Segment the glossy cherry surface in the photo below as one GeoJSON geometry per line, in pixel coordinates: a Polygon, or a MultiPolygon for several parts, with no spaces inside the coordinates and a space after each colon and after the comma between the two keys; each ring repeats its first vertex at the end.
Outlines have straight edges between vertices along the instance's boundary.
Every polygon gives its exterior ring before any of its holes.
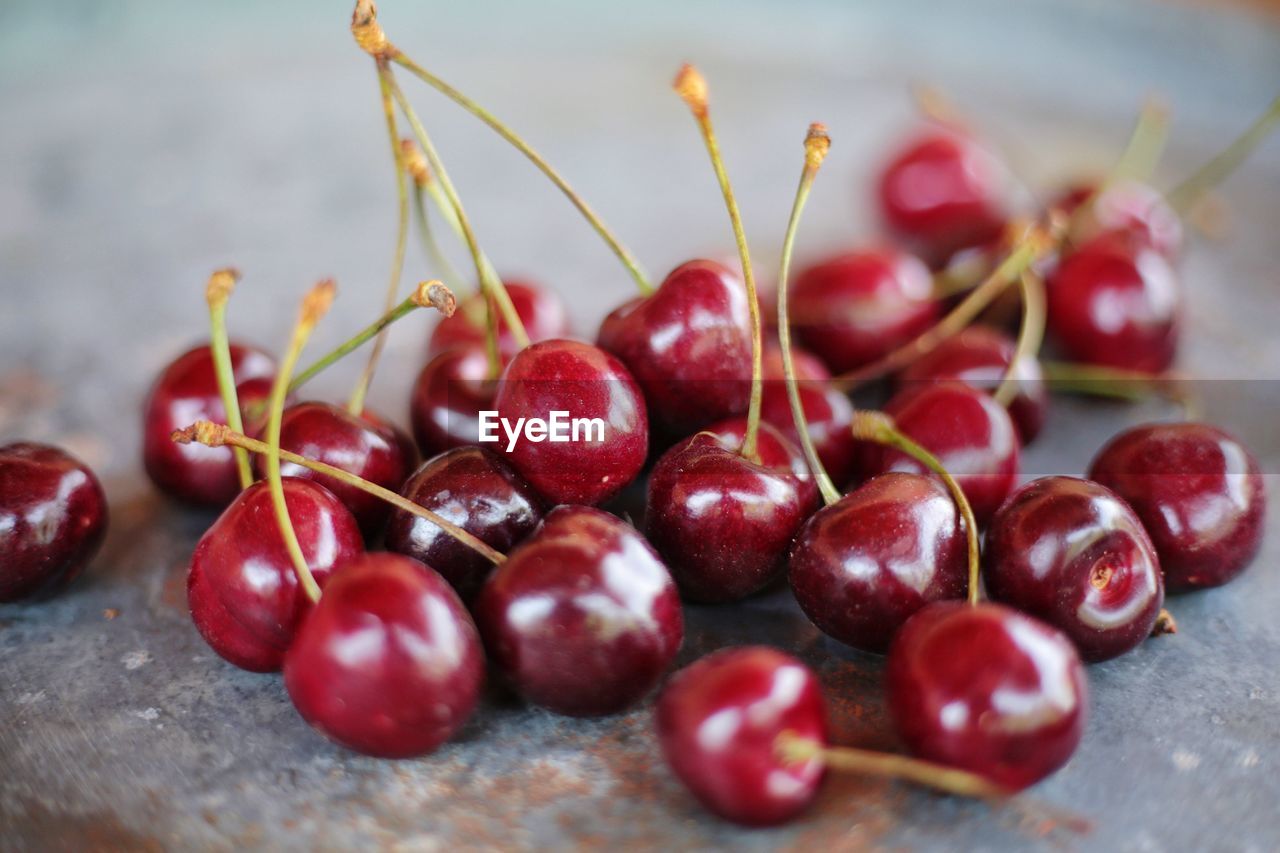
{"type": "MultiPolygon", "coordinates": [[[[260,480],[237,496],[199,541],[193,554],[188,575],[188,604],[197,629],[215,652],[241,668],[261,672],[278,669],[298,627],[311,604],[300,584],[277,524],[268,484],[260,480]]],[[[310,480],[283,478],[285,502],[306,563],[322,589],[331,576],[364,552],[364,543],[355,518],[331,492],[310,480]]]]}
{"type": "Polygon", "coordinates": [[[1238,439],[1221,429],[1201,422],[1141,425],[1122,432],[1101,449],[1089,468],[1089,476],[1115,491],[1134,509],[1154,542],[1169,592],[1218,586],[1234,578],[1252,562],[1261,547],[1266,517],[1266,487],[1257,459],[1238,439]]]}
{"type": "Polygon", "coordinates": [[[916,257],[891,248],[847,253],[808,267],[797,276],[788,296],[791,327],[801,342],[837,373],[851,370],[877,359],[931,327],[940,318],[940,303],[935,299],[933,281],[928,268],[916,257]]]}
{"type": "MultiPolygon", "coordinates": [[[[144,406],[143,429],[143,459],[148,476],[163,491],[172,496],[192,503],[214,506],[224,506],[238,494],[240,487],[233,451],[228,447],[207,447],[198,443],[178,444],[170,440],[171,433],[202,419],[225,425],[227,419],[218,387],[210,347],[201,346],[184,353],[167,366],[150,389],[144,406]]],[[[229,351],[241,409],[268,400],[276,365],[264,351],[233,343],[229,351]]],[[[257,424],[245,423],[246,431],[253,432],[257,424]]]]}
{"type": "Polygon", "coordinates": [[[1169,368],[1175,359],[1181,323],[1181,295],[1175,272],[1162,254],[1119,232],[1110,232],[1093,239],[1065,258],[1047,280],[1048,331],[1071,360],[1135,371],[1155,373],[1169,368]]]}
{"type": "Polygon", "coordinates": [[[681,265],[669,274],[651,296],[630,300],[604,318],[598,334],[597,345],[621,359],[643,388],[654,428],[681,436],[714,421],[745,412],[749,401],[752,349],[752,338],[745,286],[739,275],[715,261],[696,260],[681,265]]]}
{"type": "Polygon", "coordinates": [[[1114,492],[1092,481],[1060,476],[1040,478],[1023,486],[1010,497],[992,519],[986,533],[983,567],[984,582],[990,597],[1056,626],[1074,642],[1083,659],[1090,662],[1110,659],[1133,649],[1151,634],[1163,602],[1164,591],[1157,554],[1137,515],[1114,492]]]}
{"type": "Polygon", "coordinates": [[[108,522],[107,500],[97,477],[86,465],[59,448],[38,443],[20,442],[0,447],[0,603],[57,591],[76,578],[96,553],[105,536],[108,522]]]}
{"type": "Polygon", "coordinates": [[[933,601],[964,598],[967,587],[967,546],[962,519],[947,489],[934,479],[907,473],[889,473],[874,478],[811,517],[802,528],[792,549],[787,574],[799,605],[820,630],[843,643],[865,651],[884,653],[900,626],[917,611],[933,601]]]}
{"type": "Polygon", "coordinates": [[[700,659],[674,675],[660,695],[655,711],[658,739],[669,768],[708,810],[730,821],[751,826],[782,824],[806,809],[816,797],[825,773],[821,758],[786,762],[778,750],[779,735],[786,734],[827,746],[826,710],[817,677],[801,661],[774,649],[759,645],[723,649],[700,659]]]}
{"type": "Polygon", "coordinates": [[[519,353],[505,369],[495,400],[496,413],[514,429],[521,419],[537,418],[547,420],[558,410],[571,419],[598,419],[603,421],[603,440],[585,440],[585,430],[576,442],[533,441],[524,436],[510,449],[502,429],[498,430],[508,462],[550,503],[598,504],[618,493],[638,475],[646,460],[648,443],[648,419],[641,390],[623,364],[600,348],[573,340],[553,340],[534,344],[519,353]]]}
{"type": "MultiPolygon", "coordinates": [[[[1016,340],[999,330],[986,325],[974,325],[966,328],[908,366],[897,376],[897,387],[904,388],[945,380],[958,380],[989,393],[993,392],[1003,379],[1016,351],[1016,340]]],[[[1019,360],[1015,374],[1019,389],[1007,406],[1023,445],[1030,443],[1039,434],[1046,420],[1049,398],[1039,361],[1033,356],[1019,360]]]]}
{"type": "MultiPolygon", "coordinates": [[[[569,323],[564,303],[554,291],[528,282],[504,280],[511,302],[523,324],[530,341],[535,342],[562,337],[569,333],[569,323]]],[[[461,346],[477,346],[483,353],[486,342],[487,312],[485,297],[477,291],[461,300],[453,317],[442,318],[432,331],[428,344],[428,358],[433,358],[450,349],[461,346]]],[[[513,357],[518,350],[518,345],[505,320],[499,318],[499,351],[504,361],[513,357]]]]}
{"type": "Polygon", "coordinates": [[[762,423],[758,436],[759,463],[739,454],[745,422],[744,418],[715,426],[675,445],[662,456],[649,476],[644,527],[648,539],[667,562],[685,598],[705,602],[734,601],[759,590],[782,572],[793,536],[816,505],[816,487],[796,448],[773,427],[762,423]]]}
{"type": "Polygon", "coordinates": [[[415,440],[423,456],[428,458],[451,448],[477,444],[479,440],[479,411],[493,411],[497,384],[489,378],[489,361],[482,346],[460,345],[435,356],[421,370],[412,389],[410,405],[410,418],[415,440]]]}
{"type": "Polygon", "coordinates": [[[559,713],[575,716],[599,716],[625,710],[649,692],[670,665],[683,640],[683,617],[677,589],[666,567],[640,534],[615,516],[588,507],[564,506],[548,512],[541,527],[495,570],[478,596],[474,612],[492,662],[526,700],[559,713]]]}
{"type": "Polygon", "coordinates": [[[331,581],[285,657],[284,682],[292,702],[305,720],[336,743],[367,755],[402,759],[428,753],[453,736],[469,718],[477,703],[484,674],[484,660],[478,633],[468,613],[448,583],[433,571],[407,556],[373,552],[356,560],[331,581]]]}
{"type": "Polygon", "coordinates": [[[977,773],[1011,790],[1020,790],[1038,781],[1065,764],[1079,744],[1087,718],[1088,690],[1083,666],[1072,643],[1057,629],[1002,605],[986,603],[974,606],[961,602],[940,602],[925,607],[903,625],[890,649],[885,672],[888,707],[897,732],[914,756],[977,773]]]}
{"type": "Polygon", "coordinates": [[[1082,244],[1106,232],[1126,231],[1172,261],[1180,252],[1184,237],[1181,219],[1158,190],[1146,184],[1130,180],[1114,182],[1099,193],[1097,183],[1085,182],[1068,188],[1049,206],[1073,217],[1070,237],[1075,244],[1082,244]],[[1090,207],[1081,209],[1087,201],[1090,207]]]}
{"type": "MultiPolygon", "coordinates": [[[[532,533],[544,515],[543,501],[523,479],[496,454],[477,446],[452,449],[427,461],[406,481],[401,494],[418,505],[432,510],[504,554],[532,533]]],[[[397,508],[392,514],[386,533],[386,549],[413,557],[440,573],[456,590],[465,603],[473,600],[494,566],[486,558],[451,537],[438,525],[397,508]]]]}
{"type": "MultiPolygon", "coordinates": [[[[847,396],[829,385],[830,372],[816,356],[793,346],[793,357],[801,406],[819,459],[835,484],[848,483],[856,471],[857,445],[851,434],[853,407],[847,396]]],[[[771,424],[798,447],[799,436],[790,406],[785,380],[780,346],[766,346],[763,358],[763,374],[764,382],[761,413],[764,421],[771,424]]]]}

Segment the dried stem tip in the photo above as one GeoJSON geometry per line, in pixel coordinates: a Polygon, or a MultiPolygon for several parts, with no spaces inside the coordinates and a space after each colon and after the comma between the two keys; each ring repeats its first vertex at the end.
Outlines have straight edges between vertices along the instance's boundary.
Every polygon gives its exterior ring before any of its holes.
{"type": "Polygon", "coordinates": [[[708,109],[708,93],[706,80],[698,69],[690,63],[685,63],[681,67],[673,83],[673,88],[697,116],[706,116],[708,109]]]}
{"type": "Polygon", "coordinates": [[[816,169],[821,166],[830,149],[831,141],[825,125],[826,124],[815,122],[810,124],[805,140],[806,164],[809,168],[816,169]]]}
{"type": "Polygon", "coordinates": [[[358,46],[368,54],[378,59],[391,58],[397,51],[388,40],[377,19],[377,9],[373,0],[357,0],[352,16],[351,31],[358,46]]]}
{"type": "Polygon", "coordinates": [[[198,443],[210,447],[220,447],[225,445],[227,437],[231,431],[229,426],[201,420],[183,429],[176,430],[171,433],[171,441],[180,444],[198,443]]]}
{"type": "Polygon", "coordinates": [[[456,298],[450,289],[438,280],[420,282],[412,297],[413,302],[420,307],[429,308],[434,308],[443,314],[446,318],[454,315],[457,305],[456,298]]]}
{"type": "Polygon", "coordinates": [[[893,434],[896,429],[890,416],[882,412],[867,410],[860,410],[855,413],[852,422],[852,433],[856,439],[868,441],[882,441],[893,434]]]}
{"type": "Polygon", "coordinates": [[[241,277],[238,270],[232,267],[227,267],[213,271],[206,285],[206,300],[211,307],[223,304],[228,300],[236,284],[241,277]]]}
{"type": "Polygon", "coordinates": [[[1167,634],[1176,634],[1178,630],[1176,621],[1172,614],[1166,609],[1161,608],[1154,624],[1151,636],[1159,636],[1167,634]]]}
{"type": "Polygon", "coordinates": [[[417,186],[423,187],[430,183],[431,177],[425,157],[419,148],[412,139],[406,138],[401,140],[402,157],[405,170],[414,181],[417,186]]]}
{"type": "Polygon", "coordinates": [[[336,294],[336,283],[332,278],[322,280],[313,287],[304,298],[300,314],[300,325],[314,326],[328,311],[336,294]]]}

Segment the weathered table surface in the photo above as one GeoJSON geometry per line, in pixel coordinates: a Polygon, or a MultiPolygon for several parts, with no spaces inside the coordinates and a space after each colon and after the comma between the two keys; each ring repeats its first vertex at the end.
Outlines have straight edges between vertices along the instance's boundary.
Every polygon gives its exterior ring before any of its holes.
{"type": "MultiPolygon", "coordinates": [[[[112,503],[112,534],[89,574],[57,601],[0,608],[0,849],[339,847],[402,844],[405,848],[617,846],[671,848],[1021,848],[1033,843],[1115,850],[1280,848],[1280,627],[1280,500],[1272,503],[1266,549],[1251,572],[1230,587],[1169,602],[1183,630],[1090,671],[1094,715],[1078,755],[1035,795],[1093,818],[1093,836],[1039,838],[1011,814],[875,781],[834,777],[807,817],[776,831],[745,832],[710,818],[691,801],[658,760],[647,706],[605,721],[573,721],[492,697],[456,741],[421,761],[365,760],[330,745],[297,719],[276,676],[249,675],[219,661],[196,635],[184,608],[185,561],[210,516],[174,507],[149,488],[138,463],[139,402],[160,364],[204,333],[202,282],[212,267],[234,262],[247,274],[230,311],[235,335],[279,347],[307,283],[333,273],[344,290],[315,347],[339,340],[377,311],[392,237],[393,194],[371,68],[346,36],[347,2],[121,4],[19,1],[0,6],[0,422],[0,440],[25,437],[65,443],[100,470],[112,503]]],[[[804,256],[875,235],[865,186],[878,154],[909,121],[908,79],[939,82],[1037,185],[1107,166],[1126,134],[1134,107],[1148,90],[1161,90],[1175,109],[1175,136],[1161,177],[1173,180],[1253,117],[1280,78],[1280,39],[1274,23],[1175,5],[984,1],[942,10],[925,3],[672,3],[601,10],[602,4],[414,4],[384,0],[383,18],[394,40],[485,100],[546,150],[654,269],[729,246],[729,232],[703,152],[683,107],[665,86],[679,60],[697,58],[710,77],[723,143],[760,257],[771,267],[798,171],[805,122],[825,119],[836,141],[800,240],[804,256]]],[[[1265,462],[1273,495],[1280,492],[1276,404],[1280,140],[1273,140],[1225,190],[1232,216],[1225,240],[1195,242],[1182,264],[1191,310],[1183,364],[1202,376],[1214,418],[1241,433],[1265,462]]],[[[588,335],[606,309],[629,294],[626,276],[553,189],[473,120],[406,81],[439,138],[484,243],[503,270],[528,271],[567,294],[577,327],[588,335]]],[[[784,588],[732,609],[691,608],[683,662],[730,642],[773,642],[813,662],[830,690],[840,741],[895,749],[879,691],[880,661],[828,642],[802,618],[784,588]]],[[[1129,407],[1063,399],[1026,461],[1026,476],[1081,472],[1098,444],[1123,425],[1169,414],[1160,404],[1129,407]]],[[[372,402],[399,417],[419,358],[424,317],[398,328],[372,402]]],[[[324,377],[317,390],[338,397],[355,374],[350,366],[324,377]]],[[[409,275],[427,273],[415,252],[409,275]]]]}

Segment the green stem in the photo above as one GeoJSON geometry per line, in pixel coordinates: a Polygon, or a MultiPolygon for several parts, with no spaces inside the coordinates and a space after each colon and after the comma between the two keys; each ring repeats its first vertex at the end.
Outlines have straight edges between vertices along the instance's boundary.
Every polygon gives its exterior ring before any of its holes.
{"type": "Polygon", "coordinates": [[[418,227],[418,235],[425,253],[431,262],[440,270],[442,277],[448,280],[450,285],[460,289],[463,277],[442,250],[430,226],[428,213],[425,204],[425,185],[415,182],[412,197],[414,217],[418,227]]]}
{"type": "Polygon", "coordinates": [[[999,384],[993,393],[993,398],[1001,405],[1007,407],[1019,391],[1018,371],[1025,361],[1036,358],[1043,341],[1047,319],[1044,286],[1038,275],[1033,270],[1026,270],[1019,278],[1022,307],[1022,315],[1018,338],[1014,352],[999,384]]]}
{"type": "Polygon", "coordinates": [[[1161,396],[1181,406],[1189,419],[1198,418],[1201,408],[1199,400],[1184,384],[1187,377],[1171,373],[1157,374],[1089,364],[1047,361],[1040,364],[1051,391],[1058,392],[1073,392],[1131,401],[1139,401],[1155,396],[1161,396]]]}
{"type": "MultiPolygon", "coordinates": [[[[226,306],[239,275],[235,270],[228,268],[215,271],[211,276],[206,287],[206,299],[209,307],[211,336],[210,347],[219,391],[229,427],[239,432],[244,431],[242,416],[235,382],[226,323],[226,306]]],[[[241,489],[247,488],[254,482],[252,471],[247,454],[243,450],[233,449],[241,489]]]]}
{"type": "Polygon", "coordinates": [[[1099,190],[1121,181],[1130,180],[1144,182],[1149,180],[1162,154],[1168,137],[1169,113],[1164,104],[1157,99],[1148,99],[1143,105],[1124,151],[1099,190]]]}
{"type": "Polygon", "coordinates": [[[1187,214],[1209,189],[1217,185],[1233,172],[1274,129],[1280,121],[1280,97],[1277,97],[1263,114],[1239,137],[1220,153],[1171,191],[1166,197],[1173,209],[1183,217],[1187,214]]]}

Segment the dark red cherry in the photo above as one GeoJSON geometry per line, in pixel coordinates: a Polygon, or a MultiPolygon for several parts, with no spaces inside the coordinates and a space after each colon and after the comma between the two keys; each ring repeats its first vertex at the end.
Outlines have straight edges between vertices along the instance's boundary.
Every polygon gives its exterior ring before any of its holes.
{"type": "Polygon", "coordinates": [[[43,444],[20,442],[0,447],[0,603],[55,592],[74,580],[96,553],[105,536],[108,522],[107,500],[98,479],[86,465],[59,448],[43,444]]]}
{"type": "Polygon", "coordinates": [[[284,680],[287,691],[302,718],[337,744],[367,755],[388,758],[404,758],[427,754],[456,734],[471,715],[477,703],[484,676],[484,659],[475,625],[451,587],[437,573],[407,556],[371,552],[348,565],[328,586],[284,658],[284,680]]]}
{"type": "Polygon", "coordinates": [[[915,756],[976,773],[1014,791],[1028,787],[1062,766],[1072,755],[1082,736],[1088,713],[1088,690],[1084,668],[1072,643],[1057,629],[1004,606],[990,603],[939,602],[923,608],[905,623],[892,643],[886,665],[886,686],[889,712],[900,737],[915,756]]]}
{"type": "Polygon", "coordinates": [[[634,480],[646,461],[648,441],[648,420],[641,390],[623,364],[600,348],[574,340],[552,340],[534,344],[517,354],[504,371],[495,400],[497,415],[507,423],[494,429],[500,446],[508,460],[535,490],[553,503],[598,504],[613,496],[634,480]],[[550,420],[556,411],[570,422],[585,419],[603,424],[582,424],[577,440],[557,441],[550,440],[550,420]],[[532,440],[521,427],[522,420],[537,419],[548,422],[543,441],[532,440]],[[508,428],[521,434],[513,445],[505,435],[508,428]]]}
{"type": "MultiPolygon", "coordinates": [[[[1017,433],[1009,414],[987,394],[961,382],[945,381],[906,389],[897,393],[884,408],[902,432],[936,456],[961,486],[980,525],[984,525],[1016,485],[1019,470],[1020,448],[1017,433]]],[[[904,453],[880,446],[867,446],[862,455],[867,476],[892,471],[930,474],[924,466],[904,453]]]]}
{"type": "Polygon", "coordinates": [[[897,630],[912,614],[933,601],[964,598],[967,587],[967,546],[963,522],[948,490],[935,479],[908,473],[888,473],[871,479],[833,504],[818,511],[801,529],[791,553],[787,574],[799,605],[819,629],[843,643],[867,651],[884,654],[897,630]]]}
{"type": "Polygon", "coordinates": [[[1159,561],[1146,531],[1130,507],[1112,491],[1089,480],[1059,476],[1036,479],[1017,490],[993,517],[986,532],[983,575],[989,596],[1057,627],[1073,641],[1084,660],[1092,662],[1110,659],[1133,649],[1151,634],[1165,596],[1159,561]]]}
{"type": "MultiPolygon", "coordinates": [[[[399,491],[416,461],[416,455],[407,459],[405,445],[397,435],[397,431],[378,416],[357,417],[342,407],[322,402],[310,401],[289,406],[283,413],[280,443],[282,449],[340,468],[392,491],[399,491]]],[[[366,536],[372,536],[380,530],[390,513],[389,504],[350,485],[290,462],[282,461],[281,475],[314,480],[336,495],[355,516],[366,536]]],[[[259,455],[253,460],[260,477],[265,473],[267,456],[259,455]]]]}
{"type": "Polygon", "coordinates": [[[807,268],[798,275],[789,294],[789,315],[793,330],[803,344],[821,358],[833,371],[844,372],[869,363],[923,332],[939,320],[940,310],[929,269],[917,258],[892,248],[847,253],[807,268]]]}
{"type": "MultiPolygon", "coordinates": [[[[1015,353],[1016,341],[1003,332],[990,326],[977,325],[968,327],[945,341],[902,371],[897,378],[897,387],[902,388],[943,380],[958,380],[990,393],[1000,384],[1015,353]]],[[[1037,436],[1045,423],[1049,397],[1040,365],[1035,357],[1020,359],[1017,370],[1018,392],[1010,402],[1008,408],[1023,444],[1028,444],[1037,436]]]]}
{"type": "MultiPolygon", "coordinates": [[[[495,453],[475,446],[456,448],[430,459],[409,478],[400,493],[411,501],[444,517],[500,552],[507,552],[534,531],[544,512],[542,499],[495,453]]],[[[396,509],[392,514],[386,535],[386,549],[410,556],[438,571],[454,588],[465,602],[471,602],[494,567],[487,559],[448,535],[441,527],[421,517],[396,509]]]]}
{"type": "Polygon", "coordinates": [[[643,388],[650,415],[656,429],[683,436],[711,422],[745,412],[749,401],[752,338],[745,286],[740,276],[714,261],[693,260],[674,269],[651,296],[630,300],[603,319],[598,335],[598,345],[622,360],[643,388]]]}
{"type": "Polygon", "coordinates": [[[420,372],[413,388],[410,406],[410,418],[416,442],[422,454],[428,458],[449,449],[479,443],[479,411],[493,411],[497,384],[489,378],[489,362],[483,347],[468,345],[448,350],[432,358],[420,372]]]}
{"type": "MultiPolygon", "coordinates": [[[[233,451],[228,447],[207,447],[198,443],[178,444],[170,440],[171,433],[202,419],[225,425],[227,419],[218,387],[210,347],[201,346],[184,353],[166,367],[149,391],[144,407],[143,436],[143,458],[148,477],[165,493],[185,501],[212,506],[224,506],[241,491],[233,451]]],[[[233,343],[230,350],[239,403],[243,409],[268,400],[276,365],[264,351],[233,343]]],[[[246,431],[253,432],[257,424],[246,424],[246,431]]]]}
{"type": "Polygon", "coordinates": [[[913,138],[897,150],[879,178],[878,201],[882,219],[895,235],[931,264],[939,264],[959,249],[982,244],[999,236],[1006,220],[1003,199],[1007,179],[1005,170],[993,156],[968,136],[956,130],[936,128],[913,138]]]}
{"type": "Polygon", "coordinates": [[[1181,220],[1159,191],[1146,184],[1130,180],[1112,183],[1099,193],[1097,184],[1088,182],[1069,187],[1049,206],[1073,217],[1071,235],[1072,243],[1083,244],[1104,233],[1114,231],[1126,231],[1143,243],[1173,261],[1180,252],[1184,236],[1181,220]],[[1080,208],[1091,199],[1091,203],[1087,211],[1080,208]]]}
{"type": "Polygon", "coordinates": [[[673,676],[659,697],[655,711],[658,739],[667,763],[677,777],[708,810],[725,819],[753,827],[782,824],[805,810],[816,798],[826,769],[821,757],[800,761],[784,761],[777,743],[784,733],[825,746],[827,742],[827,713],[817,678],[801,661],[774,649],[758,645],[722,649],[693,663],[673,676]]]}
{"type": "Polygon", "coordinates": [[[1169,368],[1175,359],[1181,322],[1181,296],[1175,272],[1162,254],[1133,240],[1120,231],[1100,235],[1065,258],[1047,280],[1048,331],[1067,355],[1074,361],[1156,374],[1169,368]]]}
{"type": "MultiPolygon", "coordinates": [[[[517,314],[520,318],[531,342],[563,337],[569,333],[569,322],[563,301],[554,291],[528,282],[503,280],[517,314]]],[[[483,353],[486,342],[487,312],[485,298],[477,291],[461,300],[453,317],[442,318],[433,330],[428,342],[428,357],[433,358],[450,349],[461,346],[478,346],[483,353]]],[[[518,345],[505,320],[499,319],[499,350],[504,361],[513,357],[518,350],[518,345]]]]}
{"type": "MultiPolygon", "coordinates": [[[[849,398],[829,385],[830,372],[816,356],[793,346],[793,362],[796,370],[797,388],[812,440],[821,463],[836,484],[848,483],[854,475],[858,448],[851,431],[853,408],[849,398]]],[[[786,388],[780,346],[766,345],[763,360],[763,376],[762,419],[775,427],[795,445],[799,439],[786,388]]]]}
{"type": "Polygon", "coordinates": [[[745,422],[744,418],[711,428],[677,444],[663,455],[650,474],[646,501],[645,534],[670,567],[684,597],[705,602],[725,602],[740,599],[763,588],[784,570],[787,552],[800,525],[816,507],[816,487],[796,448],[774,428],[762,422],[758,435],[759,463],[749,460],[739,453],[745,422]]]}
{"type": "Polygon", "coordinates": [[[568,506],[552,509],[536,532],[513,551],[488,579],[475,604],[476,619],[493,663],[527,701],[573,717],[613,714],[632,706],[651,690],[671,663],[683,640],[683,621],[678,592],[668,570],[641,535],[615,516],[588,507],[568,506]]]}
{"type": "MultiPolygon", "coordinates": [[[[278,669],[310,602],[301,587],[278,526],[268,484],[261,480],[239,494],[200,539],[193,554],[188,579],[188,602],[195,625],[213,650],[238,667],[263,672],[278,669]]],[[[285,502],[304,557],[317,583],[323,587],[329,577],[365,551],[357,520],[331,492],[308,479],[283,478],[285,502]]]]}
{"type": "Polygon", "coordinates": [[[1218,586],[1234,578],[1252,562],[1261,548],[1266,516],[1266,488],[1259,465],[1252,453],[1231,434],[1208,424],[1189,422],[1145,425],[1132,428],[1112,439],[1093,460],[1088,475],[1116,492],[1132,507],[1154,542],[1168,591],[1175,592],[1218,586]]]}

